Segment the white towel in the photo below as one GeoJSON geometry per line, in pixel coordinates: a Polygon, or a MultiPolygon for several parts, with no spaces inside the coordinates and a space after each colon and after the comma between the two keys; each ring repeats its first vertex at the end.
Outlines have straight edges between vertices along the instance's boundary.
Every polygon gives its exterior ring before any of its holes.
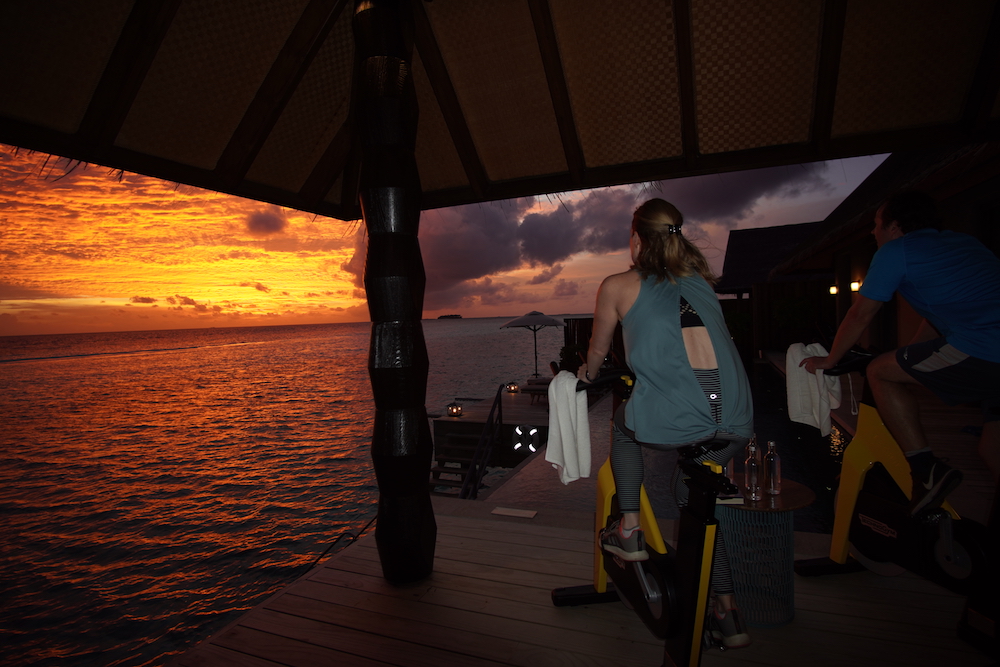
{"type": "Polygon", "coordinates": [[[548,388],[549,416],[549,429],[545,460],[558,470],[562,483],[567,484],[580,478],[589,477],[591,469],[591,448],[586,391],[576,392],[577,376],[567,371],[560,371],[551,381],[548,388]]]}
{"type": "Polygon", "coordinates": [[[799,365],[804,358],[815,356],[827,356],[827,352],[821,344],[814,343],[807,346],[801,343],[792,343],[786,354],[786,378],[789,420],[817,427],[824,436],[831,432],[831,424],[830,411],[839,407],[841,403],[841,389],[839,377],[825,375],[822,370],[817,370],[815,374],[811,374],[803,367],[799,365]]]}

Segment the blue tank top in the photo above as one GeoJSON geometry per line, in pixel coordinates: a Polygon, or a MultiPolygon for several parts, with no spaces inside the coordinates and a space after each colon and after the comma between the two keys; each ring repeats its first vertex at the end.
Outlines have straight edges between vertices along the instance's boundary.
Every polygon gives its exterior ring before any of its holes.
{"type": "Polygon", "coordinates": [[[698,275],[679,279],[676,284],[665,280],[657,284],[653,276],[642,280],[638,297],[622,321],[627,362],[637,378],[631,398],[626,405],[625,425],[635,432],[637,441],[657,445],[679,445],[710,436],[719,430],[750,438],[753,432],[753,407],[749,384],[743,365],[726,326],[718,299],[711,286],[698,275]],[[715,422],[708,402],[689,363],[681,332],[679,303],[682,296],[695,308],[707,329],[717,358],[722,389],[722,411],[720,424],[715,422]]]}

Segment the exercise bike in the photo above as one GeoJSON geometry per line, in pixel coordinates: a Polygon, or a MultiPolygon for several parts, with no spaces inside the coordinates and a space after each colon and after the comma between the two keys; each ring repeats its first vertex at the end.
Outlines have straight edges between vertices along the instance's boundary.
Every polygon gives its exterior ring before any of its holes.
{"type": "MultiPolygon", "coordinates": [[[[640,490],[640,523],[644,533],[649,560],[630,563],[601,549],[599,538],[595,538],[594,584],[554,589],[551,594],[555,606],[573,606],[621,600],[627,607],[635,612],[655,637],[665,640],[664,667],[698,667],[706,640],[705,621],[708,607],[710,578],[718,523],[715,517],[716,498],[720,495],[735,495],[738,490],[723,473],[720,465],[709,462],[701,466],[692,460],[709,452],[729,446],[727,441],[715,440],[679,449],[678,465],[687,477],[684,482],[689,488],[688,505],[681,510],[677,549],[670,547],[663,539],[645,489],[640,490]]],[[[600,469],[597,482],[596,536],[619,516],[610,459],[600,469]]],[[[624,373],[605,372],[590,384],[578,383],[578,391],[620,381],[618,396],[627,400],[633,378],[626,369],[624,373]]]]}
{"type": "MultiPolygon", "coordinates": [[[[870,389],[867,383],[860,403],[856,433],[844,452],[829,557],[795,561],[795,572],[802,576],[816,576],[867,569],[878,574],[892,576],[908,570],[970,598],[959,627],[959,636],[993,657],[999,657],[996,639],[996,594],[1000,589],[997,585],[996,565],[1000,556],[997,539],[1000,518],[995,500],[989,528],[968,518],[962,518],[946,500],[940,507],[928,509],[911,516],[908,506],[911,493],[910,469],[905,457],[879,417],[870,389]]],[[[852,371],[864,372],[874,355],[854,348],[827,375],[840,375],[852,371]]]]}

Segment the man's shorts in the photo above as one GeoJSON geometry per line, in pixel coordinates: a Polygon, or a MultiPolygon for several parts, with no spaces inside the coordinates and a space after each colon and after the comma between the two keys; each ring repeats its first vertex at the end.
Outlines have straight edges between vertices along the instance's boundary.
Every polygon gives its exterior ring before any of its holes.
{"type": "Polygon", "coordinates": [[[947,404],[981,403],[985,421],[1000,421],[1000,363],[992,362],[968,355],[951,346],[943,337],[899,348],[896,352],[896,359],[900,366],[919,383],[929,389],[947,404]]]}

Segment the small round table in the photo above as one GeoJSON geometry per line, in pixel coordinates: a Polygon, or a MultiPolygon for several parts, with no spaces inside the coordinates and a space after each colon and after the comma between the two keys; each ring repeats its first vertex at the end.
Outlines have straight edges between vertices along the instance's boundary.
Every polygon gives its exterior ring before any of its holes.
{"type": "MultiPolygon", "coordinates": [[[[742,503],[718,504],[716,513],[732,567],[737,604],[749,626],[774,627],[790,623],[794,617],[794,542],[793,511],[811,504],[816,496],[808,487],[788,479],[783,479],[781,493],[776,495],[765,494],[759,502],[744,499],[742,503]]],[[[733,481],[745,493],[742,474],[736,474],[733,481]]]]}

